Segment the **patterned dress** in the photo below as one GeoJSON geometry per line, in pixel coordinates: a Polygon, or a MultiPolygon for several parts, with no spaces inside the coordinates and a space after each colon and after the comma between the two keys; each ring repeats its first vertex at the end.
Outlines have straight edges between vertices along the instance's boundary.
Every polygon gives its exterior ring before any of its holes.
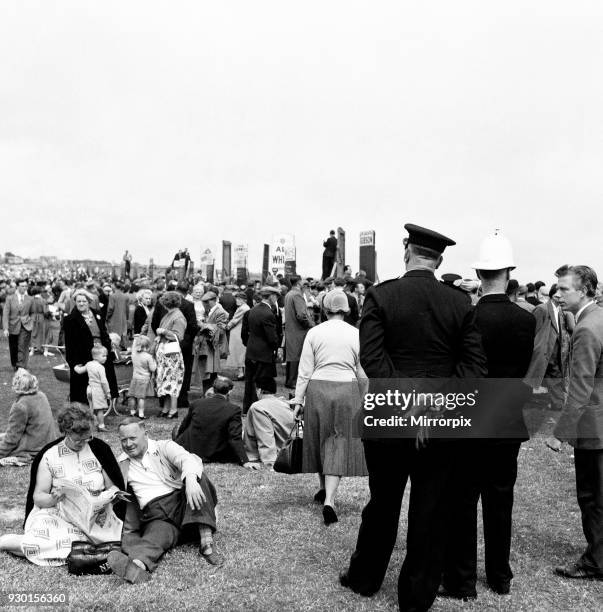
{"type": "MultiPolygon", "coordinates": [[[[106,506],[105,510],[100,514],[88,538],[61,515],[60,502],[56,507],[42,509],[35,506],[27,518],[22,543],[23,554],[32,563],[43,566],[59,566],[65,564],[73,542],[90,540],[93,544],[121,540],[122,522],[114,513],[111,505],[106,506]]],[[[52,475],[53,487],[57,480],[65,479],[84,486],[93,496],[102,492],[105,488],[101,465],[87,444],[79,453],[71,450],[62,441],[44,453],[41,465],[45,464],[52,475]]]]}

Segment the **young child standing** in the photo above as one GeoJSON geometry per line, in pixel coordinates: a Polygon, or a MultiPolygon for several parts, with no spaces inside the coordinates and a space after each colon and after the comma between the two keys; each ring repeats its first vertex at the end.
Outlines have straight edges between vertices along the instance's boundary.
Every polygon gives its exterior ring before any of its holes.
{"type": "Polygon", "coordinates": [[[132,353],[133,374],[128,393],[128,400],[131,416],[135,416],[135,406],[137,406],[138,412],[138,418],[145,419],[144,412],[144,406],[148,385],[152,375],[156,370],[156,363],[153,357],[149,352],[150,344],[149,338],[145,336],[139,336],[135,341],[132,353]]]}
{"type": "Polygon", "coordinates": [[[94,346],[91,351],[92,356],[92,360],[84,365],[78,365],[73,369],[79,374],[87,373],[88,377],[88,384],[87,393],[89,404],[95,416],[98,423],[97,427],[99,431],[107,431],[106,427],[104,423],[104,415],[111,400],[110,389],[106,375],[104,364],[107,359],[107,349],[102,346],[94,346]]]}

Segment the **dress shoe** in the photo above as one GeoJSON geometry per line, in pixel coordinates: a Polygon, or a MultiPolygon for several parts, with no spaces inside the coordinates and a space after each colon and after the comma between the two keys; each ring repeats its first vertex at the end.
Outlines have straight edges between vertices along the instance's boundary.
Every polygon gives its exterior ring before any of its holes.
{"type": "Polygon", "coordinates": [[[495,593],[499,595],[508,595],[510,592],[510,582],[505,582],[503,583],[488,583],[488,587],[495,593]]]}
{"type": "Polygon", "coordinates": [[[323,517],[325,525],[329,525],[333,523],[338,522],[338,518],[336,513],[332,507],[326,504],[323,508],[323,517]]]}
{"type": "Polygon", "coordinates": [[[366,597],[370,597],[374,595],[378,590],[359,589],[353,586],[350,581],[348,571],[342,571],[339,575],[339,581],[342,586],[351,590],[356,593],[366,597]]]}
{"type": "Polygon", "coordinates": [[[603,575],[594,572],[575,562],[574,564],[555,568],[555,574],[568,578],[603,581],[603,575]]]}
{"type": "Polygon", "coordinates": [[[320,489],[314,496],[313,498],[314,502],[321,503],[319,504],[324,504],[324,502],[326,498],[326,492],[324,489],[320,489]]]}
{"type": "Polygon", "coordinates": [[[477,598],[477,594],[466,594],[458,592],[450,591],[441,585],[438,590],[437,595],[439,597],[454,599],[459,600],[463,602],[475,601],[477,598]]]}
{"type": "Polygon", "coordinates": [[[225,562],[224,558],[216,549],[215,545],[211,544],[213,545],[207,546],[203,549],[199,548],[199,553],[209,564],[217,567],[221,567],[225,562]]]}
{"type": "Polygon", "coordinates": [[[137,564],[130,560],[128,556],[118,551],[113,551],[108,554],[107,561],[108,564],[116,575],[133,584],[139,584],[147,582],[151,579],[151,574],[137,565],[137,564]]]}
{"type": "Polygon", "coordinates": [[[166,417],[168,419],[177,419],[178,417],[178,411],[175,412],[171,414],[167,414],[166,417]]]}

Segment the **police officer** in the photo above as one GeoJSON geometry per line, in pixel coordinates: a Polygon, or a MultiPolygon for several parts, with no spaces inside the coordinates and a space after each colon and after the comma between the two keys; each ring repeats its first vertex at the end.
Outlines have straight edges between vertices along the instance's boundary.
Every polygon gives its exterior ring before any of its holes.
{"type": "Polygon", "coordinates": [[[521,410],[531,395],[531,389],[522,382],[530,364],[533,350],[536,320],[533,315],[510,301],[506,293],[510,271],[515,268],[510,242],[498,232],[483,241],[478,261],[473,265],[481,281],[482,295],[476,306],[476,324],[480,332],[487,359],[488,378],[481,384],[479,405],[475,409],[473,424],[473,439],[462,441],[457,445],[454,460],[455,468],[452,480],[452,503],[447,514],[451,525],[446,529],[447,546],[441,595],[466,600],[476,598],[477,562],[477,506],[481,496],[484,533],[486,578],[490,589],[500,595],[509,593],[513,574],[509,563],[512,523],[513,492],[517,474],[517,459],[521,443],[529,438],[521,410]]]}
{"type": "MultiPolygon", "coordinates": [[[[475,327],[472,307],[463,294],[441,283],[435,278],[434,271],[440,266],[444,249],[456,242],[436,232],[407,223],[408,237],[405,241],[404,260],[407,272],[403,277],[370,288],[366,296],[360,328],[360,361],[374,388],[382,378],[417,378],[482,377],[487,372],[480,336],[475,327]]],[[[420,446],[415,439],[404,438],[370,439],[364,434],[364,446],[371,498],[363,512],[356,548],[351,558],[349,569],[340,575],[340,584],[368,597],[380,589],[396,539],[403,493],[409,476],[413,485],[409,505],[406,557],[398,580],[398,597],[401,610],[428,610],[434,601],[441,577],[443,545],[443,520],[447,504],[447,485],[450,474],[450,441],[431,439],[420,446]]]]}

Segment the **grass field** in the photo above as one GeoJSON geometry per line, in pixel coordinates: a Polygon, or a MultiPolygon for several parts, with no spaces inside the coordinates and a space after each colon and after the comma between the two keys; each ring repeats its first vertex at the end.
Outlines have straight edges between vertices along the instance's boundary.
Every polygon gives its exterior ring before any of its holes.
{"type": "MultiPolygon", "coordinates": [[[[67,574],[66,568],[40,568],[0,552],[0,590],[26,592],[67,591],[72,609],[95,610],[240,610],[253,611],[316,610],[376,611],[397,609],[396,583],[405,548],[405,519],[401,520],[398,541],[382,591],[368,600],[339,587],[337,573],[344,568],[354,547],[362,509],[368,498],[367,480],[362,478],[346,479],[341,486],[338,507],[340,522],[327,528],[323,525],[320,508],[311,501],[318,484],[314,476],[284,476],[269,471],[249,472],[240,467],[211,464],[206,468],[219,493],[219,532],[215,538],[227,561],[221,569],[212,568],[201,559],[193,546],[180,547],[165,556],[151,582],[140,586],[127,585],[114,576],[74,577],[67,574]]],[[[570,447],[556,455],[545,448],[542,433],[522,446],[515,501],[513,546],[511,560],[515,575],[510,596],[496,596],[484,586],[483,549],[480,542],[479,599],[469,604],[437,599],[433,610],[603,610],[603,583],[572,581],[553,576],[553,567],[579,557],[584,545],[574,487],[573,461],[570,447]]],[[[20,532],[29,473],[27,468],[0,468],[0,533],[20,532]]],[[[68,386],[55,380],[49,366],[57,361],[34,355],[30,365],[55,410],[64,405],[68,386]]],[[[0,431],[4,428],[13,397],[10,385],[11,373],[5,340],[0,346],[0,431]]],[[[153,418],[146,422],[151,437],[167,439],[172,426],[153,418]]],[[[115,417],[108,422],[111,431],[101,436],[118,453],[115,417]]],[[[533,408],[529,413],[531,422],[547,423],[551,414],[533,408]]],[[[235,400],[241,399],[242,383],[236,383],[235,400]]],[[[146,415],[156,415],[157,408],[151,404],[146,415]]]]}

